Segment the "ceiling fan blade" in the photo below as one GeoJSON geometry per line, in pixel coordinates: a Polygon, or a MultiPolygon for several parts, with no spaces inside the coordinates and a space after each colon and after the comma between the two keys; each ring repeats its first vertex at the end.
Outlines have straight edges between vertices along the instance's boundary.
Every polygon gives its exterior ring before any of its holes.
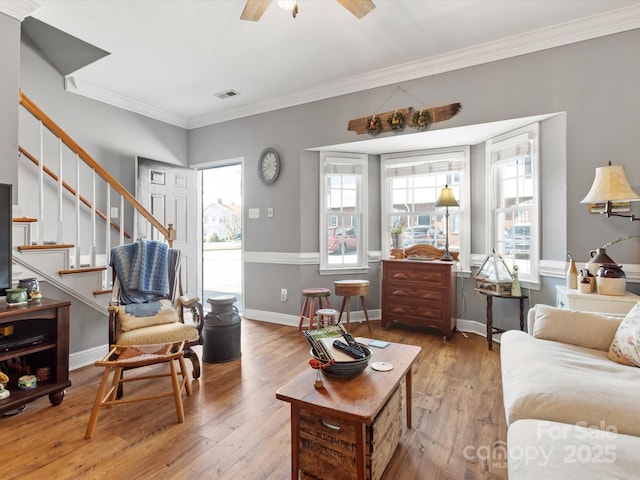
{"type": "Polygon", "coordinates": [[[376,7],[372,0],[337,0],[340,4],[358,18],[362,18],[363,17],[376,7]]]}
{"type": "Polygon", "coordinates": [[[254,21],[258,21],[262,16],[271,3],[271,0],[247,0],[247,1],[240,18],[242,20],[254,21]]]}

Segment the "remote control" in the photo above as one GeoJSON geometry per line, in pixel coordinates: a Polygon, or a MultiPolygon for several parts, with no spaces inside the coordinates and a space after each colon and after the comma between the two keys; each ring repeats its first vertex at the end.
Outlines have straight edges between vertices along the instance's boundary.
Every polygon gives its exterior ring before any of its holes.
{"type": "Polygon", "coordinates": [[[352,335],[344,330],[344,328],[340,325],[338,325],[341,331],[341,333],[344,338],[350,346],[358,349],[361,350],[361,349],[356,341],[352,335]]]}
{"type": "Polygon", "coordinates": [[[361,359],[366,357],[366,354],[359,348],[354,347],[350,346],[339,340],[334,340],[333,345],[334,347],[344,352],[350,356],[355,359],[361,359]]]}

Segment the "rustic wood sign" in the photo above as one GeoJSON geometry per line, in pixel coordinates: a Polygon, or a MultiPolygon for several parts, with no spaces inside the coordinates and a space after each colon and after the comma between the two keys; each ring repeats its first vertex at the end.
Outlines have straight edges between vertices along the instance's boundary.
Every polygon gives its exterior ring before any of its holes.
{"type": "Polygon", "coordinates": [[[423,129],[418,126],[414,125],[414,116],[416,112],[427,112],[430,116],[430,123],[444,121],[448,120],[458,113],[461,108],[460,102],[447,105],[423,109],[414,111],[413,107],[410,107],[382,113],[376,113],[375,115],[360,118],[349,121],[348,128],[349,131],[354,131],[358,134],[370,133],[374,134],[369,127],[371,121],[374,116],[379,117],[381,128],[375,134],[390,131],[394,130],[387,120],[393,115],[400,113],[404,118],[408,127],[413,127],[423,129]]]}

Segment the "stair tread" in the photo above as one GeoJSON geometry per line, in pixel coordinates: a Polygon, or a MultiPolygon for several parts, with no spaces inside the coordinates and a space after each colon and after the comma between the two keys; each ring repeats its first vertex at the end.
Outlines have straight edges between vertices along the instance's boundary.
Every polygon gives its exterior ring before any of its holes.
{"type": "Polygon", "coordinates": [[[13,222],[20,223],[31,223],[39,221],[35,218],[27,217],[13,217],[12,220],[13,222]]]}
{"type": "Polygon", "coordinates": [[[84,267],[76,268],[61,270],[58,273],[61,275],[70,275],[80,273],[94,272],[103,271],[107,269],[107,267],[105,266],[97,266],[95,267],[84,267]]]}
{"type": "Polygon", "coordinates": [[[24,245],[16,247],[21,251],[28,250],[34,250],[55,249],[67,249],[76,247],[72,244],[45,244],[43,245],[24,245]]]}

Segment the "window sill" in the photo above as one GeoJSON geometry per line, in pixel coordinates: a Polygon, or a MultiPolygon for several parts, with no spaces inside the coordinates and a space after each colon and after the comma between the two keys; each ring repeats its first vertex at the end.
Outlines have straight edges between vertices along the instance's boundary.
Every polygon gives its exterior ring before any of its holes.
{"type": "Polygon", "coordinates": [[[369,272],[369,267],[352,266],[348,267],[326,267],[319,270],[320,275],[343,275],[365,274],[369,272]]]}

